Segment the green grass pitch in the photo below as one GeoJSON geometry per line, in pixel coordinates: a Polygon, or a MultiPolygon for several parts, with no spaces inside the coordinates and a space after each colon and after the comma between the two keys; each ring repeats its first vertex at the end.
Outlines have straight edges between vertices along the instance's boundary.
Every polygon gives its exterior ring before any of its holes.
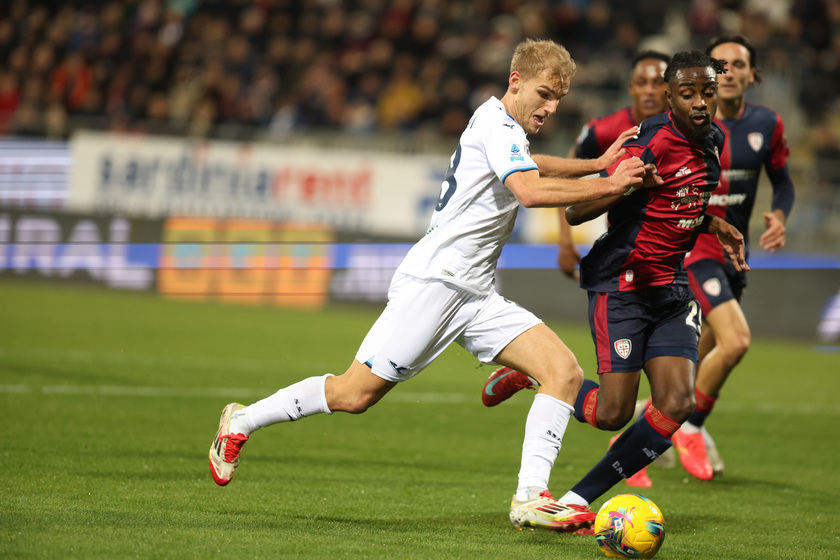
{"type": "MultiPolygon", "coordinates": [[[[506,517],[515,486],[524,421],[532,394],[522,394],[492,410],[481,406],[479,391],[493,367],[481,366],[461,348],[453,347],[418,377],[398,387],[365,415],[323,415],[261,430],[244,448],[240,469],[229,487],[216,487],[208,473],[207,454],[223,405],[234,400],[249,403],[303,377],[344,370],[380,309],[343,307],[314,312],[168,301],[153,295],[4,281],[0,285],[0,401],[4,417],[0,503],[0,558],[528,558],[601,559],[592,537],[514,530],[506,517]]],[[[666,539],[657,559],[840,559],[840,449],[836,427],[840,419],[840,359],[802,342],[759,339],[731,378],[709,425],[728,466],[724,477],[705,484],[687,476],[681,468],[649,470],[655,486],[645,492],[666,515],[666,539]]],[[[551,479],[554,493],[560,495],[601,457],[611,434],[572,422],[551,479]]],[[[571,323],[551,325],[575,352],[590,377],[595,363],[587,327],[571,323]]],[[[594,505],[630,488],[621,483],[594,505]]]]}

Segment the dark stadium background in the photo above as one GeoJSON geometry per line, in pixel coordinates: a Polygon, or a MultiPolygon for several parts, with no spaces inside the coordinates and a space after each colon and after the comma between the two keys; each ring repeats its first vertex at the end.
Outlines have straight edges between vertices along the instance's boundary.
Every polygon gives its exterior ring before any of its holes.
{"type": "MultiPolygon", "coordinates": [[[[80,241],[71,234],[86,214],[70,211],[71,174],[80,155],[71,149],[80,131],[119,133],[155,145],[163,138],[231,142],[241,146],[269,146],[279,154],[296,147],[328,155],[336,150],[363,150],[378,158],[423,154],[444,163],[474,108],[490,95],[502,95],[512,48],[524,37],[549,37],[566,45],[579,66],[571,91],[542,133],[532,139],[532,151],[565,155],[584,122],[627,104],[628,64],[635,52],[648,48],[669,52],[701,47],[720,32],[741,32],[755,42],[763,83],[749,92],[748,99],[782,113],[791,150],[789,164],[797,192],[785,249],[775,257],[753,250],[754,269],[744,304],[756,332],[836,342],[840,328],[840,186],[840,5],[812,0],[758,2],[742,0],[619,1],[267,0],[258,1],[128,0],[110,2],[10,0],[0,5],[0,238],[0,278],[91,282],[125,289],[94,271],[97,259],[77,259],[70,274],[44,273],[67,250],[60,244],[80,241]],[[14,261],[15,247],[45,240],[22,237],[16,225],[32,216],[63,224],[51,256],[14,261]]],[[[553,270],[551,242],[544,242],[529,271],[520,264],[501,268],[500,281],[509,296],[551,318],[585,318],[582,294],[553,270]]],[[[102,205],[92,208],[104,253],[111,254],[109,226],[116,217],[130,220],[129,258],[146,250],[140,244],[170,243],[161,225],[167,216],[138,216],[102,205]]],[[[331,300],[380,301],[395,261],[392,250],[375,248],[369,271],[352,281],[344,292],[328,289],[331,300]]],[[[401,231],[371,233],[328,221],[335,242],[412,242],[416,237],[401,231]]],[[[769,185],[764,177],[753,223],[753,239],[761,232],[760,212],[769,204],[769,185]]],[[[160,290],[160,258],[151,257],[150,288],[160,290]]],[[[533,237],[517,234],[513,241],[534,243],[533,237]]]]}

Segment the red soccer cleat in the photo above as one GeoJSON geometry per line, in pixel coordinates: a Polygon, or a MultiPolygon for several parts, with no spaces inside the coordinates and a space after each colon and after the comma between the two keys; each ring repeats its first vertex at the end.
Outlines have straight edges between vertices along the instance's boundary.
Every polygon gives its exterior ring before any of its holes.
{"type": "Polygon", "coordinates": [[[239,455],[242,447],[250,437],[240,433],[230,433],[230,425],[233,414],[246,406],[236,403],[230,403],[223,409],[217,433],[209,452],[209,464],[212,476],[217,485],[224,486],[230,482],[239,463],[239,455]]]}
{"type": "Polygon", "coordinates": [[[643,467],[641,470],[626,479],[626,484],[633,487],[648,488],[652,487],[652,482],[647,473],[647,467],[643,467]]]}
{"type": "Polygon", "coordinates": [[[506,400],[522,389],[536,390],[540,385],[536,380],[525,374],[507,367],[501,367],[493,372],[486,381],[482,393],[482,401],[485,406],[490,407],[494,406],[506,400]]]}
{"type": "Polygon", "coordinates": [[[703,434],[700,432],[687,432],[683,427],[673,434],[672,439],[674,446],[677,450],[681,462],[686,471],[696,478],[707,481],[712,479],[714,474],[707,455],[703,434]]]}
{"type": "Polygon", "coordinates": [[[524,528],[538,528],[573,533],[586,528],[591,527],[596,517],[596,513],[584,506],[575,504],[563,504],[553,499],[549,491],[545,490],[537,497],[529,500],[521,501],[517,500],[515,494],[512,499],[509,517],[514,527],[520,530],[524,528]]]}

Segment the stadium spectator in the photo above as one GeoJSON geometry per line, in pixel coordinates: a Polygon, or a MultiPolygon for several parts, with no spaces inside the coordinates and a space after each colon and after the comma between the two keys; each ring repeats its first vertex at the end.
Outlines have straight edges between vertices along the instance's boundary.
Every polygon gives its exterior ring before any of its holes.
{"type": "Polygon", "coordinates": [[[414,56],[408,53],[401,53],[395,58],[394,69],[384,87],[379,99],[378,108],[378,121],[382,130],[405,129],[410,129],[416,124],[423,107],[423,93],[418,83],[414,78],[414,69],[416,62],[414,56]]]}
{"type": "MultiPolygon", "coordinates": [[[[229,113],[221,99],[219,108],[224,120],[237,122],[240,110],[245,123],[255,125],[252,135],[273,119],[272,107],[311,103],[299,92],[301,80],[313,58],[325,58],[337,79],[336,90],[353,91],[360,75],[372,70],[388,83],[398,57],[407,53],[416,58],[412,78],[417,81],[428,60],[438,57],[445,63],[440,85],[457,76],[468,89],[467,99],[488,81],[500,79],[513,46],[524,36],[561,36],[590,68],[580,74],[578,84],[588,83],[594,88],[615,86],[612,70],[627,63],[642,40],[656,35],[673,43],[675,31],[666,25],[667,14],[687,8],[655,0],[640,1],[631,12],[616,2],[564,3],[556,5],[456,1],[443,3],[421,3],[409,0],[357,4],[321,3],[175,2],[116,0],[104,3],[49,3],[16,1],[0,12],[0,54],[21,84],[33,73],[55,73],[55,83],[47,76],[45,89],[57,88],[69,116],[88,115],[93,105],[85,103],[86,89],[97,89],[106,100],[111,90],[124,90],[119,70],[128,67],[132,83],[144,82],[151,94],[161,89],[169,96],[178,85],[172,78],[182,65],[202,74],[207,67],[222,64],[226,73],[238,75],[243,98],[233,104],[240,108],[229,113]],[[259,65],[266,61],[273,70],[278,85],[268,99],[254,100],[251,91],[259,65]]],[[[804,64],[811,77],[802,93],[807,108],[815,119],[837,98],[836,67],[831,66],[833,43],[825,40],[827,26],[838,24],[838,10],[812,2],[795,2],[790,14],[776,5],[769,7],[750,2],[723,5],[723,11],[711,3],[696,0],[690,4],[690,19],[699,37],[724,24],[756,25],[765,20],[763,48],[772,48],[773,39],[785,38],[791,48],[781,50],[789,69],[793,53],[804,51],[804,64]]],[[[399,128],[459,134],[463,109],[450,110],[446,116],[425,102],[431,98],[425,94],[421,110],[408,112],[399,128]]],[[[312,110],[300,106],[294,128],[343,128],[346,121],[359,120],[361,102],[331,104],[332,117],[310,119],[312,110]],[[342,114],[350,106],[356,113],[352,120],[342,114]]],[[[177,132],[185,120],[191,120],[205,94],[219,96],[216,86],[207,83],[206,90],[183,99],[191,101],[166,119],[177,132]]],[[[108,115],[126,111],[132,124],[147,118],[145,111],[104,103],[108,115]]],[[[43,111],[56,97],[37,101],[36,110],[43,111]]]]}
{"type": "Polygon", "coordinates": [[[13,74],[9,72],[0,72],[0,134],[5,133],[9,125],[20,102],[20,91],[17,77],[13,74]]]}
{"type": "Polygon", "coordinates": [[[547,485],[583,376],[575,357],[554,332],[527,310],[501,297],[495,290],[494,273],[501,249],[510,236],[519,205],[557,206],[626,192],[641,183],[647,170],[637,157],[620,163],[611,177],[587,181],[552,178],[583,175],[612,164],[621,156],[620,141],[598,160],[566,160],[547,156],[531,159],[526,134],[537,134],[568,90],[576,66],[565,49],[551,41],[526,41],[518,46],[511,61],[508,88],[502,99],[490,98],[475,113],[454,151],[428,233],[410,250],[392,279],[387,307],[365,337],[349,369],[344,374],[309,377],[247,407],[234,402],[225,407],[209,455],[211,473],[217,484],[227,485],[238,465],[240,451],[255,429],[320,413],[364,413],[400,382],[410,379],[433,361],[454,341],[480,359],[520,368],[542,382],[526,422],[519,483],[511,504],[510,520],[516,527],[529,526],[571,531],[591,525],[596,515],[586,507],[567,506],[551,498],[547,485]]]}
{"type": "Polygon", "coordinates": [[[69,134],[69,129],[67,113],[63,104],[55,102],[50,104],[44,114],[44,136],[53,139],[66,139],[69,134]]]}
{"type": "Polygon", "coordinates": [[[36,137],[43,136],[45,132],[43,120],[43,112],[31,101],[25,99],[19,104],[10,124],[9,131],[11,135],[36,137]]]}

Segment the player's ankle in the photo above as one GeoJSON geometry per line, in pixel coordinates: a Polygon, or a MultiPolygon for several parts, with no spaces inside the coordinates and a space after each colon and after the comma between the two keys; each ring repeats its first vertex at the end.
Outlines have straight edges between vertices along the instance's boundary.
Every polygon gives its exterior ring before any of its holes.
{"type": "Polygon", "coordinates": [[[516,499],[520,501],[526,501],[534,499],[539,497],[541,493],[547,489],[535,486],[530,486],[517,489],[516,494],[516,499]]]}

